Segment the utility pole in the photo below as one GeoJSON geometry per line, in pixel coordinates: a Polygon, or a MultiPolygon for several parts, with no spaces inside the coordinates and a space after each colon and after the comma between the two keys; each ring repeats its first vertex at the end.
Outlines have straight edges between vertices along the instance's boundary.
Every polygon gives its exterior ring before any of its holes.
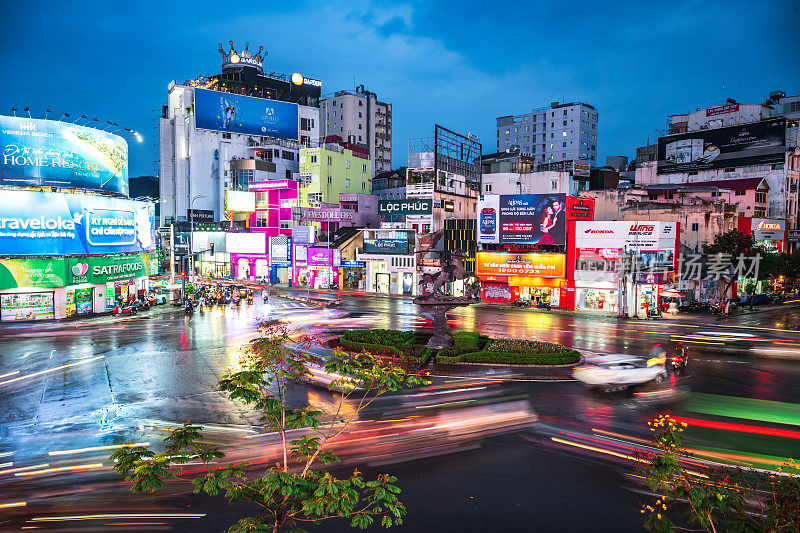
{"type": "Polygon", "coordinates": [[[175,264],[174,241],[174,222],[170,226],[170,290],[172,290],[172,286],[175,282],[175,264]]]}

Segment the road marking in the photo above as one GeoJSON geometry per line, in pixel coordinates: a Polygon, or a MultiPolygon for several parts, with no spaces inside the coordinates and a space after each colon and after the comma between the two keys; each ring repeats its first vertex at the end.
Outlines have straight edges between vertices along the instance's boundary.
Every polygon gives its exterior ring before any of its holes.
{"type": "Polygon", "coordinates": [[[73,454],[94,451],[98,451],[140,446],[145,447],[149,445],[149,442],[141,442],[137,443],[133,443],[117,445],[99,446],[78,449],[51,451],[47,455],[54,456],[73,454]]]}

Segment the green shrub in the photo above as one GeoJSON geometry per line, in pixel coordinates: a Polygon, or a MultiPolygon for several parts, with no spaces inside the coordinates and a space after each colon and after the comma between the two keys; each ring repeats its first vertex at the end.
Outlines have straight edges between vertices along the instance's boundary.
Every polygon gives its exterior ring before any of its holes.
{"type": "Polygon", "coordinates": [[[395,330],[377,329],[372,330],[355,330],[346,332],[341,339],[353,342],[364,343],[385,346],[392,346],[396,347],[414,342],[415,334],[413,331],[400,332],[395,330]]]}
{"type": "Polygon", "coordinates": [[[423,362],[427,360],[431,353],[431,349],[424,345],[414,344],[402,346],[399,350],[400,354],[403,359],[408,361],[423,362]]]}
{"type": "Polygon", "coordinates": [[[471,351],[478,351],[478,344],[480,337],[479,333],[470,331],[458,331],[453,334],[454,347],[464,353],[471,351]]]}
{"type": "Polygon", "coordinates": [[[442,364],[456,364],[461,362],[461,356],[449,356],[441,355],[441,350],[436,356],[436,362],[442,364]]]}
{"type": "Polygon", "coordinates": [[[580,359],[580,354],[574,350],[568,350],[560,353],[507,353],[484,351],[461,355],[459,359],[463,362],[484,363],[511,364],[542,365],[553,365],[572,364],[577,363],[580,359]]]}
{"type": "Polygon", "coordinates": [[[344,336],[339,339],[341,346],[348,350],[357,351],[365,350],[371,353],[385,353],[393,355],[399,355],[399,350],[392,346],[370,343],[354,341],[347,339],[344,336]]]}

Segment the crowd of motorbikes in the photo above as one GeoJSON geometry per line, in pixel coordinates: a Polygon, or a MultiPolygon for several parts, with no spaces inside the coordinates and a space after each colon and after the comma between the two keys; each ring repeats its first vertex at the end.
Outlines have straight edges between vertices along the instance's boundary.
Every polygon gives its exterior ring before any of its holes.
{"type": "MultiPolygon", "coordinates": [[[[229,305],[233,308],[237,308],[244,302],[249,305],[253,303],[255,289],[244,286],[238,287],[220,286],[216,287],[206,286],[201,286],[196,292],[187,296],[184,303],[184,311],[186,315],[192,315],[196,306],[202,311],[204,307],[210,307],[220,305],[224,306],[229,305]]],[[[261,290],[264,301],[268,301],[268,295],[266,290],[261,290]]]]}
{"type": "Polygon", "coordinates": [[[545,310],[551,310],[551,304],[549,300],[540,300],[535,302],[529,299],[523,299],[519,298],[512,303],[513,306],[523,308],[533,308],[545,310]]]}

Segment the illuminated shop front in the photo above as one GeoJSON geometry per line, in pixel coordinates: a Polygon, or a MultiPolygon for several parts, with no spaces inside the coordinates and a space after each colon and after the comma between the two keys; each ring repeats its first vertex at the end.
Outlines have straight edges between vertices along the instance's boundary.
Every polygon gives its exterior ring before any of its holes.
{"type": "Polygon", "coordinates": [[[50,258],[6,259],[0,260],[0,321],[25,321],[69,318],[94,315],[111,311],[117,302],[133,299],[149,289],[149,273],[157,273],[157,261],[154,254],[127,254],[123,255],[68,258],[50,258]]]}
{"type": "Polygon", "coordinates": [[[476,273],[481,281],[481,301],[510,304],[517,300],[530,301],[532,305],[548,303],[554,307],[563,307],[566,296],[565,262],[567,257],[563,254],[496,252],[478,252],[476,273]]]}
{"type": "Polygon", "coordinates": [[[656,310],[658,303],[658,294],[666,284],[674,283],[677,260],[676,251],[679,246],[679,223],[651,221],[630,222],[620,221],[578,221],[568,223],[568,234],[572,236],[567,249],[567,275],[569,280],[566,307],[570,309],[645,317],[656,310]]]}

